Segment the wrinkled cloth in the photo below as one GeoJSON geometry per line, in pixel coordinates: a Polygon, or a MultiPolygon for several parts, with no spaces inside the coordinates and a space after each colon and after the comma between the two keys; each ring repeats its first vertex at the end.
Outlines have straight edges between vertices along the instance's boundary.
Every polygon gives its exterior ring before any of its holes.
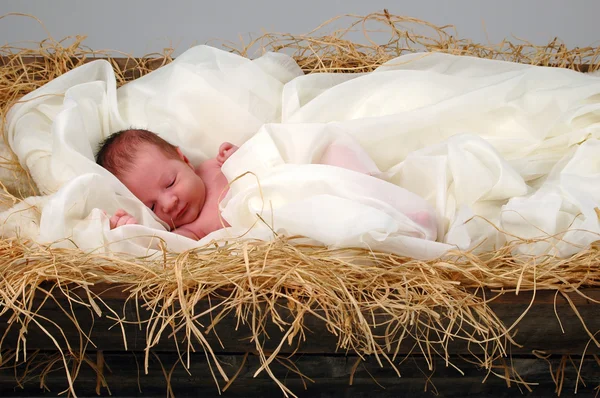
{"type": "Polygon", "coordinates": [[[172,63],[118,89],[112,69],[106,61],[96,61],[73,70],[25,97],[8,115],[8,141],[24,167],[28,169],[42,193],[49,195],[40,207],[39,231],[31,239],[142,255],[162,244],[178,252],[218,239],[240,236],[270,239],[276,234],[300,235],[332,247],[356,246],[393,252],[418,258],[434,258],[452,249],[491,250],[521,237],[530,241],[515,248],[516,253],[568,256],[588,246],[600,233],[596,211],[600,197],[599,164],[600,78],[572,71],[436,53],[405,55],[390,61],[371,73],[346,75],[326,74],[303,75],[292,59],[282,54],[268,54],[253,61],[202,45],[188,51],[172,63]],[[214,232],[198,242],[173,234],[115,178],[92,161],[98,143],[110,133],[129,127],[148,128],[180,147],[196,163],[215,155],[220,142],[229,141],[242,147],[222,168],[232,186],[221,204],[223,218],[233,227],[214,232]],[[377,172],[372,176],[314,162],[324,148],[340,140],[360,147],[374,163],[377,172]],[[141,223],[109,230],[107,215],[119,208],[130,211],[141,223]],[[410,215],[426,212],[425,220],[410,215]]]}
{"type": "Polygon", "coordinates": [[[438,257],[449,249],[446,245],[437,243],[437,217],[433,208],[421,197],[406,189],[374,176],[380,173],[369,157],[360,161],[367,165],[365,173],[319,163],[322,154],[333,144],[352,149],[356,146],[355,153],[360,158],[362,150],[352,138],[330,125],[296,124],[292,125],[270,124],[265,126],[224,163],[222,170],[231,185],[226,197],[221,201],[222,217],[231,225],[251,229],[265,236],[275,230],[278,234],[307,236],[330,247],[356,247],[397,252],[410,257],[425,258],[438,257]]]}

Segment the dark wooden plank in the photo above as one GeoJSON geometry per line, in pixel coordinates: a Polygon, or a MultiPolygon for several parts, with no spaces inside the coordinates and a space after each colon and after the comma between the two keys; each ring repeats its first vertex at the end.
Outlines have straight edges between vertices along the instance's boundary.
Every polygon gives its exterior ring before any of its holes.
{"type": "MultiPolygon", "coordinates": [[[[594,344],[589,344],[590,338],[577,315],[565,299],[551,291],[541,291],[536,293],[534,302],[526,315],[513,330],[516,334],[515,339],[522,347],[511,347],[512,353],[530,353],[535,350],[558,354],[583,354],[587,344],[587,354],[600,353],[600,349],[594,344]]],[[[82,330],[91,331],[91,338],[98,349],[107,350],[124,349],[123,335],[120,327],[107,316],[113,315],[105,309],[102,317],[98,318],[90,309],[73,303],[73,315],[82,330]]],[[[252,333],[247,325],[239,325],[234,314],[230,314],[221,320],[215,329],[218,337],[213,332],[206,335],[207,340],[218,353],[239,353],[256,351],[255,344],[248,340],[252,333]]],[[[327,331],[323,322],[312,316],[306,316],[304,325],[307,329],[306,342],[297,347],[285,344],[282,352],[290,353],[298,348],[300,353],[336,353],[338,338],[327,331]]],[[[78,330],[56,302],[48,300],[40,311],[40,315],[52,321],[41,321],[42,325],[55,336],[63,349],[67,345],[54,323],[60,326],[71,346],[78,346],[80,342],[78,330]]],[[[532,292],[522,292],[517,297],[511,292],[498,297],[490,306],[507,326],[513,324],[529,306],[532,298],[532,292]]],[[[122,287],[97,286],[93,289],[101,293],[105,303],[117,313],[129,321],[136,321],[138,312],[133,301],[126,302],[122,287]]],[[[600,305],[571,292],[572,299],[591,334],[600,330],[600,319],[597,315],[600,305]]],[[[128,350],[143,350],[146,346],[146,328],[130,324],[124,326],[128,350]]],[[[53,343],[35,324],[31,323],[27,334],[27,347],[31,349],[54,349],[53,343]]],[[[270,338],[265,341],[265,350],[275,350],[284,333],[269,322],[267,329],[270,338]]],[[[455,340],[447,347],[450,353],[468,354],[474,348],[455,340]]],[[[2,348],[15,348],[18,332],[16,323],[8,333],[2,348]]],[[[169,339],[167,330],[156,349],[164,351],[176,351],[173,339],[169,339]]],[[[600,289],[584,289],[585,294],[595,300],[600,300],[600,289]]],[[[413,348],[413,342],[407,339],[401,346],[400,353],[409,353],[413,348]]],[[[0,318],[0,335],[4,334],[8,326],[7,321],[9,313],[0,318]]],[[[65,298],[60,298],[56,290],[57,302],[65,309],[70,308],[65,298]]],[[[203,301],[198,306],[196,314],[209,308],[208,301],[203,301]]],[[[138,310],[143,320],[148,319],[148,311],[142,308],[138,310]]],[[[284,302],[280,304],[281,315],[289,314],[284,302]]],[[[199,320],[205,325],[210,324],[209,315],[199,320]]],[[[383,330],[375,330],[375,334],[384,335],[383,330]]],[[[178,341],[183,341],[180,333],[178,341]]]]}
{"type": "MultiPolygon", "coordinates": [[[[166,57],[154,56],[151,58],[129,57],[110,57],[112,63],[121,71],[132,71],[138,63],[143,62],[145,67],[150,70],[156,69],[165,63],[166,57]]],[[[19,63],[28,64],[39,63],[43,63],[47,57],[35,56],[26,56],[22,57],[19,57],[19,63]]],[[[573,69],[582,72],[588,72],[590,65],[588,64],[576,64],[573,69]]],[[[0,65],[5,65],[11,62],[11,57],[7,56],[0,56],[0,65]]],[[[106,59],[105,57],[99,56],[97,57],[89,57],[84,60],[85,63],[100,59],[106,59]]],[[[80,58],[72,57],[71,61],[74,66],[81,62],[80,58]]],[[[323,59],[323,62],[327,63],[327,59],[323,59]]]]}
{"type": "MultiPolygon", "coordinates": [[[[130,57],[105,57],[101,56],[81,58],[77,57],[71,57],[70,59],[71,65],[77,65],[82,63],[86,63],[101,59],[108,60],[121,71],[130,70],[135,68],[142,63],[146,69],[153,70],[169,62],[170,58],[157,55],[150,58],[130,57]]],[[[19,56],[19,58],[7,56],[0,56],[0,66],[5,66],[14,63],[22,65],[28,65],[37,64],[42,65],[52,57],[32,56],[19,56]]]]}
{"type": "MultiPolygon", "coordinates": [[[[305,379],[306,389],[301,378],[279,364],[275,364],[272,369],[276,377],[300,397],[432,397],[436,391],[439,397],[462,397],[471,395],[481,397],[547,397],[556,395],[556,386],[549,372],[549,363],[539,359],[515,357],[511,362],[525,382],[530,382],[531,392],[513,382],[509,388],[505,381],[493,375],[486,378],[486,372],[456,357],[449,358],[464,374],[451,367],[447,367],[441,359],[435,359],[432,372],[422,357],[407,357],[398,367],[401,378],[389,366],[381,368],[373,358],[360,362],[354,371],[358,359],[354,356],[330,356],[299,355],[289,358],[288,364],[293,363],[302,374],[313,381],[305,379]],[[349,384],[353,374],[353,384],[349,384]]],[[[146,376],[143,371],[143,356],[139,353],[103,352],[106,368],[105,375],[112,396],[166,396],[167,388],[161,365],[169,372],[173,369],[171,379],[173,391],[177,397],[219,397],[218,390],[210,374],[206,359],[203,354],[192,354],[189,374],[178,361],[177,355],[162,353],[151,357],[149,372],[146,376]]],[[[222,396],[226,397],[271,396],[283,396],[280,390],[265,372],[253,377],[260,364],[256,356],[229,355],[218,357],[225,371],[230,377],[240,370],[237,378],[222,396]]],[[[54,396],[66,388],[67,382],[62,369],[56,368],[46,380],[50,391],[45,393],[39,389],[39,378],[32,376],[24,385],[25,389],[15,388],[15,373],[13,369],[0,370],[0,396],[7,397],[54,396]]],[[[594,397],[594,388],[600,384],[600,366],[592,357],[583,361],[580,374],[583,381],[577,384],[577,397],[594,397]]],[[[96,396],[96,375],[89,366],[84,365],[75,384],[77,396],[96,396]]],[[[579,358],[565,367],[561,396],[573,396],[576,386],[579,358]]],[[[562,358],[549,358],[554,370],[560,368],[562,358]]],[[[108,390],[103,387],[101,395],[108,396],[108,390]]],[[[21,375],[22,367],[17,369],[16,375],[21,375]]],[[[222,388],[226,383],[220,379],[219,383],[222,388]]],[[[499,367],[496,372],[504,373],[499,367]]]]}

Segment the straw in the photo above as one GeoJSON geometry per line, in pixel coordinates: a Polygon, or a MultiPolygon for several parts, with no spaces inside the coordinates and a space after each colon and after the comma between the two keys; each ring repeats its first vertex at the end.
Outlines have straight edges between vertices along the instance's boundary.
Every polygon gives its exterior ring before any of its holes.
{"type": "MultiPolygon", "coordinates": [[[[506,326],[490,308],[493,298],[480,293],[491,288],[503,293],[545,289],[562,294],[574,291],[585,297],[584,287],[600,287],[599,250],[595,244],[570,258],[512,256],[515,246],[525,242],[516,239],[494,252],[480,254],[455,252],[442,260],[422,261],[359,249],[331,249],[301,244],[301,239],[276,237],[270,242],[243,240],[211,245],[178,254],[165,251],[161,259],[133,258],[118,253],[108,255],[34,244],[18,237],[0,240],[0,315],[8,315],[10,328],[19,328],[18,342],[1,337],[0,346],[17,350],[4,352],[0,362],[26,360],[27,328],[37,324],[53,340],[58,353],[42,371],[42,376],[61,363],[65,370],[70,394],[76,395],[73,385],[82,362],[98,371],[97,388],[107,387],[102,352],[98,350],[96,362],[86,357],[86,352],[93,349],[89,331],[79,328],[73,307],[84,304],[93,316],[103,313],[119,325],[114,330],[126,340],[124,323],[137,321],[121,317],[89,288],[101,282],[123,286],[131,301],[151,316],[139,325],[146,337],[144,368],[148,368],[153,347],[164,337],[175,339],[176,333],[185,333],[184,341],[176,340],[182,366],[189,367],[190,353],[199,349],[204,351],[217,385],[227,389],[240,371],[228,376],[218,361],[215,350],[204,336],[208,333],[220,334],[220,320],[231,315],[251,330],[253,346],[261,361],[256,373],[266,372],[287,396],[295,396],[274,374],[272,367],[281,366],[311,381],[278,353],[291,353],[312,336],[303,323],[308,315],[322,320],[325,330],[337,338],[337,351],[373,356],[381,366],[388,366],[400,374],[399,366],[408,355],[400,348],[412,343],[411,354],[422,354],[433,372],[433,358],[442,357],[447,365],[460,369],[451,359],[448,348],[451,341],[463,341],[473,350],[469,360],[510,383],[530,388],[507,361],[518,321],[506,326]],[[59,326],[41,316],[33,305],[34,296],[55,302],[58,290],[68,299],[68,307],[61,307],[81,335],[78,348],[68,344],[59,326]],[[283,336],[269,353],[263,345],[269,323],[279,328],[283,336]],[[204,315],[195,312],[200,301],[212,304],[204,315]],[[56,284],[48,291],[41,284],[49,280],[56,284]]],[[[583,63],[591,70],[599,69],[598,48],[568,48],[556,38],[546,45],[536,45],[520,40],[484,45],[461,39],[451,26],[439,27],[419,20],[382,12],[363,16],[345,16],[329,21],[306,35],[268,33],[243,45],[222,44],[233,52],[252,57],[269,50],[291,53],[305,72],[367,72],[401,54],[422,51],[433,51],[579,69],[583,63]],[[358,31],[362,39],[347,38],[358,31]],[[346,26],[326,32],[334,24],[346,26]]],[[[21,97],[58,76],[96,57],[106,58],[114,66],[119,86],[172,61],[172,50],[139,58],[85,48],[83,37],[75,36],[57,41],[50,37],[34,49],[9,45],[1,46],[0,107],[1,118],[21,97]]],[[[9,206],[37,191],[9,147],[5,147],[1,178],[4,188],[3,201],[9,206]]],[[[168,385],[174,369],[162,368],[168,385]]],[[[586,329],[592,345],[598,343],[592,331],[586,329]]],[[[562,391],[562,378],[556,377],[557,391],[562,391]]]]}

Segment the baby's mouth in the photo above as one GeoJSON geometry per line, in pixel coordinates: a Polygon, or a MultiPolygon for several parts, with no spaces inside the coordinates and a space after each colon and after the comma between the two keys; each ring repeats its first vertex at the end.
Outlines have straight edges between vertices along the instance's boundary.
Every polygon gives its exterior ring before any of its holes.
{"type": "Polygon", "coordinates": [[[187,204],[183,206],[183,207],[178,213],[175,218],[179,222],[187,209],[188,205],[187,204]]]}

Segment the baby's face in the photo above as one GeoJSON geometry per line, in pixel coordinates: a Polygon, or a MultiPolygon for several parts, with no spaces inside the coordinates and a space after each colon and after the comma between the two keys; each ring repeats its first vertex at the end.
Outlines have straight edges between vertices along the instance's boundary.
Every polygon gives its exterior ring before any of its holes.
{"type": "Polygon", "coordinates": [[[154,145],[144,144],[139,151],[131,171],[124,173],[121,179],[131,192],[156,214],[159,218],[173,228],[179,227],[195,221],[199,216],[205,202],[206,189],[203,180],[196,174],[194,169],[185,156],[178,150],[179,158],[175,159],[170,158],[154,145]]]}

